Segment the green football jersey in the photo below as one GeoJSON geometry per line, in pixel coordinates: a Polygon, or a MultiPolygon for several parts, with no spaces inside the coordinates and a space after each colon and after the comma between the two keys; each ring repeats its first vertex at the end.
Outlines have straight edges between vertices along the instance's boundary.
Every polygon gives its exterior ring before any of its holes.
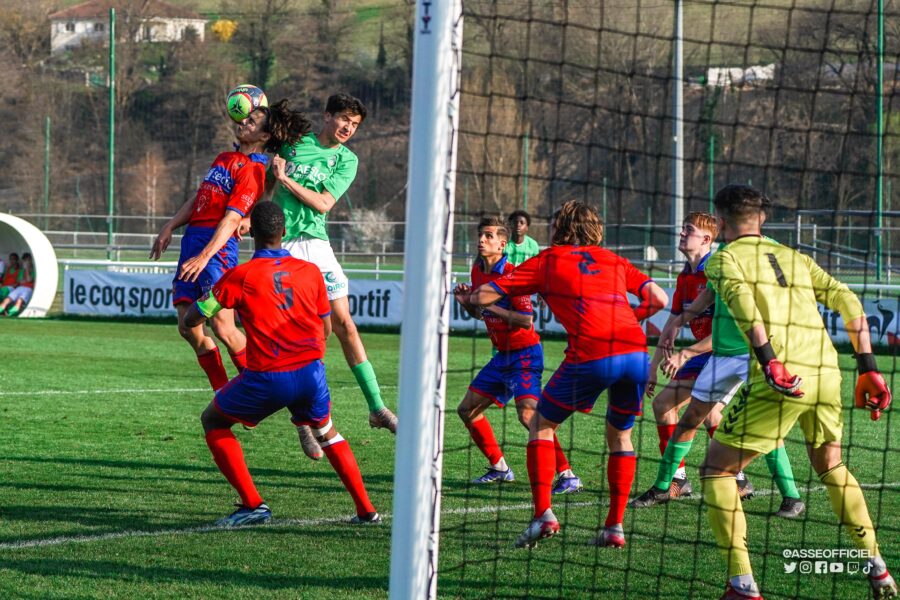
{"type": "Polygon", "coordinates": [[[517,266],[524,262],[528,259],[539,254],[540,248],[537,241],[525,234],[522,244],[517,244],[510,240],[505,247],[504,252],[508,260],[512,265],[517,266]]]}
{"type": "MultiPolygon", "coordinates": [[[[286,160],[286,174],[293,180],[308,189],[321,193],[327,191],[338,201],[352,184],[357,172],[358,159],[354,153],[342,145],[332,148],[322,147],[315,134],[307,134],[296,144],[283,146],[277,154],[286,160]]],[[[277,185],[272,199],[284,210],[286,223],[284,240],[289,240],[304,236],[312,237],[328,241],[326,222],[327,213],[322,213],[301,202],[285,186],[277,185]]]]}

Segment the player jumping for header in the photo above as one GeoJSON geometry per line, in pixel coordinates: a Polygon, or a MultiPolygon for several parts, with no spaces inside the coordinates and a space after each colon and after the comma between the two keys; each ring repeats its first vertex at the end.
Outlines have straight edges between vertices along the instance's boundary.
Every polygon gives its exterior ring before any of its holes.
{"type": "MultiPolygon", "coordinates": [[[[228,379],[217,344],[202,324],[192,327],[186,325],[184,318],[191,304],[210,290],[226,270],[238,264],[238,229],[264,191],[265,170],[268,159],[265,151],[273,151],[285,143],[297,140],[310,130],[310,124],[301,113],[289,110],[284,99],[270,107],[260,107],[235,126],[238,150],[218,154],[195,196],[187,201],[163,227],[154,242],[150,254],[150,259],[159,259],[168,247],[175,229],[188,224],[181,242],[181,251],[176,276],[173,282],[173,302],[177,311],[179,333],[191,346],[213,389],[218,390],[227,383],[228,379]]],[[[209,321],[216,336],[225,343],[232,361],[240,372],[246,365],[246,338],[235,325],[233,311],[224,309],[209,321]]]]}
{"type": "MultiPolygon", "coordinates": [[[[507,463],[484,412],[493,404],[503,407],[514,396],[519,420],[527,430],[533,418],[540,392],[543,369],[543,352],[539,337],[533,326],[533,313],[531,301],[528,295],[505,297],[484,310],[467,302],[472,289],[494,280],[515,269],[503,252],[509,238],[509,230],[500,218],[483,218],[478,226],[479,240],[478,246],[479,256],[471,268],[471,285],[461,284],[453,291],[457,300],[471,316],[484,322],[493,345],[497,352],[471,383],[466,394],[457,411],[475,443],[489,461],[488,472],[473,481],[479,484],[514,480],[514,475],[507,463]]],[[[557,494],[574,493],[582,489],[582,482],[572,471],[558,440],[554,435],[557,480],[552,492],[557,494]]]]}
{"type": "Polygon", "coordinates": [[[504,297],[540,293],[566,330],[568,337],[565,359],[544,388],[530,427],[527,461],[534,505],[534,519],[516,541],[517,547],[530,547],[540,539],[554,535],[560,527],[551,507],[551,486],[556,466],[554,438],[557,427],[575,411],[590,412],[602,391],[608,390],[609,403],[606,413],[606,440],[610,452],[607,463],[607,475],[610,491],[610,505],[605,524],[594,543],[601,546],[622,547],[626,544],[622,522],[635,473],[636,459],[630,435],[636,416],[640,415],[649,366],[645,335],[639,323],[665,306],[669,298],[662,289],[625,259],[599,246],[603,236],[602,220],[594,209],[578,201],[569,201],[555,214],[551,234],[552,246],[527,261],[512,272],[475,290],[470,301],[481,306],[489,306],[504,297]],[[627,292],[636,295],[641,301],[637,308],[630,307],[627,292]]]}
{"type": "Polygon", "coordinates": [[[290,410],[294,424],[309,424],[332,466],[355,502],[356,515],[350,519],[353,524],[376,523],[381,519],[367,496],[357,462],[348,443],[335,429],[330,417],[330,398],[323,361],[326,339],[331,332],[330,309],[324,283],[316,266],[294,258],[280,246],[285,224],[283,211],[272,202],[261,202],[251,213],[251,230],[256,248],[252,260],[226,272],[208,295],[190,307],[185,316],[187,325],[195,328],[224,309],[237,309],[248,338],[247,368],[220,390],[201,416],[207,444],[219,469],[239,494],[241,501],[237,511],[217,522],[224,527],[265,523],[271,518],[271,511],[257,491],[244,460],[242,447],[230,429],[236,422],[253,428],[265,418],[283,408],[290,410]]]}
{"type": "MultiPolygon", "coordinates": [[[[273,200],[284,209],[286,217],[286,232],[284,246],[293,256],[317,264],[324,278],[332,310],[334,331],[339,340],[345,357],[363,393],[369,408],[369,425],[396,432],[397,418],[384,404],[374,370],[368,358],[360,336],[351,316],[348,298],[349,282],[330,245],[326,224],[327,214],[350,187],[357,173],[358,157],[344,145],[350,140],[366,117],[367,109],[360,100],[345,94],[337,94],[328,98],[325,109],[323,126],[317,134],[310,134],[282,146],[273,160],[272,176],[267,183],[274,187],[273,200]]],[[[304,426],[297,428],[305,454],[315,460],[321,458],[322,453],[309,429],[304,426]]]]}

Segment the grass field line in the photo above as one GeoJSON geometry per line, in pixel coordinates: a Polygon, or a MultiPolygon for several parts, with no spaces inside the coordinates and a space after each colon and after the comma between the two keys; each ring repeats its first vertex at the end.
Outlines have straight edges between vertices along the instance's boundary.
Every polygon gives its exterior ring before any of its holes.
{"type": "MultiPolygon", "coordinates": [[[[0,397],[11,396],[43,396],[66,395],[86,395],[109,394],[143,394],[166,393],[192,393],[211,392],[210,387],[202,387],[200,388],[146,388],[112,389],[70,390],[4,391],[0,392],[0,397]]],[[[337,392],[358,389],[358,386],[341,386],[329,388],[331,392],[337,392]]],[[[397,386],[387,385],[380,385],[380,389],[393,389],[397,386]]]]}
{"type": "MultiPolygon", "coordinates": [[[[0,543],[0,550],[16,550],[112,540],[127,538],[177,536],[214,532],[237,531],[254,528],[254,526],[227,528],[212,525],[194,526],[194,527],[153,530],[127,530],[91,535],[60,536],[49,538],[0,543]]],[[[505,505],[490,505],[479,507],[465,507],[441,510],[441,515],[446,516],[497,513],[518,510],[526,510],[532,508],[531,502],[505,505]]],[[[295,527],[308,528],[349,522],[345,517],[326,517],[314,519],[273,519],[265,527],[295,527]]],[[[565,504],[566,509],[602,506],[608,504],[608,500],[595,500],[591,501],[569,502],[565,504]]],[[[900,482],[889,483],[864,483],[859,486],[864,489],[900,489],[900,482]]],[[[826,486],[797,487],[802,493],[824,491],[826,486]]],[[[775,489],[757,490],[755,497],[773,496],[775,489]]],[[[701,496],[695,495],[689,499],[677,500],[677,502],[687,502],[700,500],[701,496]]],[[[382,513],[383,520],[391,519],[390,513],[382,513]]]]}

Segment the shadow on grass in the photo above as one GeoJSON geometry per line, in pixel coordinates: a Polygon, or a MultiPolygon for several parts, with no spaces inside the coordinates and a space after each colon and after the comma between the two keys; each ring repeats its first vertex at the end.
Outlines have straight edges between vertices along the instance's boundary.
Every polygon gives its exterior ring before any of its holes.
{"type": "MultiPolygon", "coordinates": [[[[86,467],[111,468],[123,469],[131,472],[150,469],[157,471],[177,471],[220,475],[213,464],[211,456],[209,465],[195,465],[172,463],[160,463],[120,460],[81,458],[35,456],[2,456],[1,461],[47,464],[80,465],[86,467]]],[[[248,465],[254,478],[271,478],[281,477],[295,479],[334,480],[339,484],[336,473],[323,461],[324,468],[310,469],[310,461],[300,456],[298,450],[297,470],[287,470],[262,467],[257,467],[252,464],[248,465]]],[[[393,476],[382,474],[368,474],[364,472],[363,476],[366,484],[393,484],[393,476]]],[[[159,473],[153,473],[145,477],[160,480],[159,473]]],[[[320,489],[321,483],[315,483],[315,489],[320,489]]],[[[139,476],[131,477],[136,480],[146,478],[139,476]]],[[[290,486],[305,487],[292,482],[290,486]]]]}
{"type": "Polygon", "coordinates": [[[75,577],[122,581],[155,583],[198,584],[209,585],[234,590],[234,588],[255,588],[259,590],[279,590],[313,588],[351,590],[367,593],[386,591],[388,583],[387,578],[355,575],[346,577],[303,575],[279,575],[261,570],[245,572],[229,568],[215,569],[179,568],[155,565],[151,566],[138,566],[107,560],[23,559],[7,557],[3,561],[3,569],[30,575],[75,577]]]}

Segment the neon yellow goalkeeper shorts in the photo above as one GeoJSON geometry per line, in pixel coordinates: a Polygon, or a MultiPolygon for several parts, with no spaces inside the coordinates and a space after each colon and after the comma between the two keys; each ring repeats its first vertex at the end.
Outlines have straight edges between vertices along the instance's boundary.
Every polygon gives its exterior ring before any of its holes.
{"type": "Polygon", "coordinates": [[[789,398],[772,389],[763,381],[755,381],[744,387],[739,396],[729,404],[723,414],[723,418],[715,434],[715,439],[723,444],[764,454],[774,450],[798,421],[803,431],[806,441],[815,448],[831,442],[841,442],[843,422],[841,400],[841,372],[826,371],[821,376],[804,378],[802,386],[804,397],[800,399],[789,398]]]}

